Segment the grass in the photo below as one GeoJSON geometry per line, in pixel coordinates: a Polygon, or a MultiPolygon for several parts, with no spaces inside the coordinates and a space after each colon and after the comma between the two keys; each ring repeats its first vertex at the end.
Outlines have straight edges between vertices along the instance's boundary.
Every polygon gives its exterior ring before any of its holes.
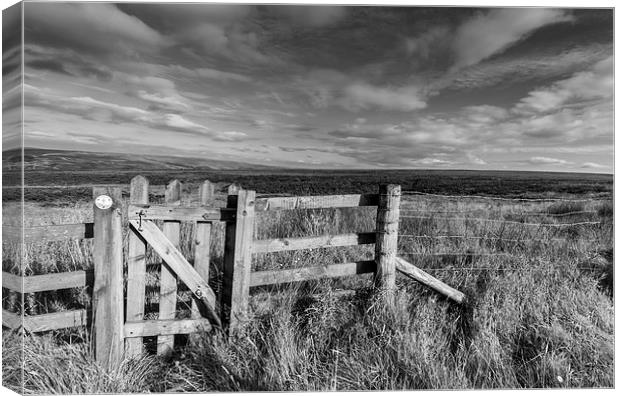
{"type": "MultiPolygon", "coordinates": [[[[89,352],[88,334],[77,328],[41,335],[23,335],[3,330],[3,376],[5,386],[26,393],[91,393],[249,391],[362,390],[613,387],[613,247],[612,222],[613,206],[605,201],[589,201],[579,206],[580,215],[557,216],[577,211],[573,206],[534,202],[493,201],[473,199],[450,200],[434,197],[406,197],[401,206],[399,254],[468,296],[468,304],[459,306],[416,283],[399,276],[394,304],[387,304],[371,290],[370,275],[259,288],[251,291],[251,322],[236,339],[226,340],[214,334],[204,334],[193,344],[184,344],[182,337],[174,354],[165,358],[148,355],[138,360],[127,360],[112,372],[96,365],[89,352]],[[600,225],[562,227],[532,226],[507,222],[519,219],[524,223],[557,224],[576,221],[602,221],[600,225]],[[353,289],[354,293],[340,296],[337,289],[353,289]],[[464,236],[477,238],[442,238],[446,236],[464,236]]],[[[256,237],[269,238],[373,230],[375,210],[348,209],[278,212],[274,215],[259,215],[256,237]]],[[[89,243],[59,243],[29,245],[27,255],[27,274],[72,270],[91,267],[89,243]]],[[[334,263],[372,258],[373,246],[338,248],[256,255],[254,270],[334,263]]],[[[31,304],[33,314],[89,305],[88,290],[37,293],[31,304]]],[[[217,293],[221,279],[223,241],[220,227],[212,239],[211,284],[217,293]]],[[[76,206],[62,211],[61,218],[88,220],[90,206],[76,206]]],[[[15,247],[3,245],[3,270],[15,271],[15,247]]],[[[190,224],[182,226],[182,250],[189,259],[193,259],[190,224]]],[[[32,203],[25,212],[29,222],[50,211],[32,203]]],[[[149,318],[157,317],[157,292],[152,291],[148,300],[149,318]]],[[[157,289],[158,265],[149,265],[149,288],[157,289]]],[[[179,303],[179,318],[187,313],[185,304],[179,303]]],[[[149,251],[148,261],[154,264],[157,258],[149,251]]]]}

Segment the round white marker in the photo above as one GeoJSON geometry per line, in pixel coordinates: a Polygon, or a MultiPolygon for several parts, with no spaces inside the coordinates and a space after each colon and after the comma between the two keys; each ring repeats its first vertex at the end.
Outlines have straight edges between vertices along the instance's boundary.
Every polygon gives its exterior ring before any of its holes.
{"type": "Polygon", "coordinates": [[[101,195],[97,197],[96,196],[95,203],[96,207],[103,210],[108,209],[112,206],[113,202],[112,198],[110,196],[106,195],[101,195]]]}

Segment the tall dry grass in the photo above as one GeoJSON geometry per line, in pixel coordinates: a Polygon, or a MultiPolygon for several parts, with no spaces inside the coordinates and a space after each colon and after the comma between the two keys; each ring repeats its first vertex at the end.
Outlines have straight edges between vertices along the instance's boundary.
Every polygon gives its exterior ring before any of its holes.
{"type": "MultiPolygon", "coordinates": [[[[78,330],[62,330],[53,335],[28,335],[21,339],[12,332],[3,331],[3,383],[19,390],[29,393],[170,392],[190,391],[436,389],[578,387],[614,387],[613,370],[613,280],[612,208],[609,203],[590,201],[577,208],[546,203],[463,200],[417,197],[402,200],[399,251],[403,257],[468,295],[468,304],[459,306],[416,283],[399,277],[395,303],[387,306],[372,292],[370,275],[258,288],[251,293],[252,321],[236,339],[226,340],[214,334],[204,334],[197,345],[180,346],[170,358],[145,357],[139,361],[125,361],[119,370],[108,371],[97,366],[89,355],[87,337],[78,330]],[[600,225],[556,227],[525,224],[554,224],[600,220],[600,225]],[[341,297],[337,289],[354,289],[354,293],[341,297]],[[446,236],[462,236],[474,238],[442,238],[446,236]]],[[[373,230],[375,211],[366,209],[277,212],[258,215],[256,235],[259,239],[373,230]]],[[[275,269],[373,258],[373,246],[365,246],[255,255],[254,270],[275,269]]],[[[31,245],[26,253],[28,274],[91,267],[89,243],[61,243],[31,245]]],[[[88,304],[87,290],[76,290],[69,294],[35,295],[36,313],[49,312],[88,304]]],[[[149,252],[148,318],[157,318],[158,259],[149,252]]],[[[212,242],[211,285],[219,290],[223,247],[222,228],[216,228],[212,242]]],[[[181,249],[192,260],[191,225],[183,225],[181,249]]],[[[3,246],[3,270],[11,270],[14,248],[3,246]]],[[[179,318],[187,314],[187,304],[179,303],[179,318]]]]}

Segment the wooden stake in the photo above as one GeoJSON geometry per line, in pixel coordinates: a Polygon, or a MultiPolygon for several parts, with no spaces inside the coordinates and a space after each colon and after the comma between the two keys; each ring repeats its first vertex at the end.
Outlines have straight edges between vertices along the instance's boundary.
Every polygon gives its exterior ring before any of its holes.
{"type": "MultiPolygon", "coordinates": [[[[138,235],[130,230],[129,235],[128,247],[127,274],[127,313],[126,320],[129,322],[142,321],[144,317],[146,276],[146,242],[138,235]]],[[[148,194],[149,184],[148,180],[142,176],[136,176],[131,180],[130,189],[130,204],[148,204],[149,198],[148,194]]],[[[128,356],[137,356],[143,353],[144,349],[143,344],[143,339],[140,337],[136,338],[127,338],[125,341],[125,351],[128,356]]]]}
{"type": "Polygon", "coordinates": [[[110,368],[116,368],[122,358],[123,346],[123,277],[122,244],[122,212],[121,189],[117,187],[93,187],[94,198],[105,198],[95,202],[102,202],[101,207],[94,205],[94,234],[93,257],[95,272],[95,282],[93,291],[94,329],[95,357],[99,363],[110,368]],[[107,207],[108,198],[111,198],[111,206],[107,207]]]}
{"type": "MultiPolygon", "coordinates": [[[[195,245],[194,256],[194,267],[198,274],[208,283],[209,277],[210,253],[210,240],[212,225],[210,222],[197,222],[194,241],[195,245]]],[[[207,180],[200,186],[199,196],[201,205],[206,206],[213,203],[213,186],[211,182],[207,180]]],[[[195,299],[193,299],[191,316],[194,320],[203,317],[200,313],[199,308],[195,299]]],[[[190,342],[197,342],[199,337],[190,334],[190,342]]]]}
{"type": "Polygon", "coordinates": [[[399,185],[391,185],[380,185],[379,192],[379,202],[377,212],[375,259],[377,263],[377,270],[375,278],[375,286],[385,293],[387,298],[391,300],[395,287],[395,270],[398,239],[399,208],[400,204],[400,195],[401,189],[399,185]]]}
{"type": "MultiPolygon", "coordinates": [[[[177,278],[173,271],[166,265],[162,265],[161,269],[160,286],[159,311],[159,320],[175,319],[177,296],[177,278]]],[[[175,179],[166,186],[165,197],[165,203],[170,206],[180,204],[181,194],[181,183],[175,179]]],[[[163,227],[163,232],[166,237],[174,246],[178,248],[180,243],[180,222],[176,221],[165,221],[163,227]]],[[[158,336],[157,355],[166,355],[170,353],[174,346],[174,335],[158,336]]]]}
{"type": "Polygon", "coordinates": [[[250,281],[254,220],[255,192],[241,189],[236,195],[228,195],[228,208],[236,207],[236,221],[227,223],[226,232],[224,267],[224,276],[222,290],[222,316],[226,319],[229,326],[229,334],[235,333],[247,320],[247,315],[250,281]]]}

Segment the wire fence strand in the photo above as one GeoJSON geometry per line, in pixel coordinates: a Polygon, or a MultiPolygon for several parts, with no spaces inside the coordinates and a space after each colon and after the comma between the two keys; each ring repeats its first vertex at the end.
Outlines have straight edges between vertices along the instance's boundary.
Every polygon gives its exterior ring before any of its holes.
{"type": "Polygon", "coordinates": [[[508,201],[542,202],[585,202],[595,200],[602,200],[611,199],[612,196],[595,197],[580,199],[551,198],[512,198],[488,196],[474,195],[450,195],[438,194],[409,190],[401,191],[401,195],[415,195],[439,197],[450,199],[468,199],[466,198],[508,201]]]}
{"type": "Polygon", "coordinates": [[[404,215],[399,218],[412,219],[442,220],[474,221],[477,221],[495,223],[510,224],[514,224],[526,226],[531,226],[562,227],[569,226],[590,225],[594,225],[601,224],[601,222],[597,221],[580,222],[570,223],[531,223],[515,221],[494,219],[490,219],[469,217],[463,217],[459,218],[455,217],[445,217],[423,216],[414,216],[404,215]]]}

